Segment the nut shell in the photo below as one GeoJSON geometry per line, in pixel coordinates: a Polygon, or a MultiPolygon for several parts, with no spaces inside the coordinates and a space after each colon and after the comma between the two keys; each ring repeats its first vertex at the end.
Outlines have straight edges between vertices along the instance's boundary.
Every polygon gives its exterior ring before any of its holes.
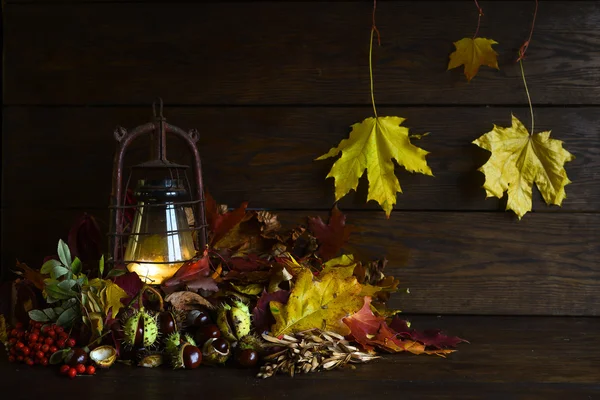
{"type": "Polygon", "coordinates": [[[89,357],[98,367],[103,368],[109,368],[116,361],[117,355],[116,349],[113,347],[108,345],[104,345],[96,348],[90,351],[89,357]]]}

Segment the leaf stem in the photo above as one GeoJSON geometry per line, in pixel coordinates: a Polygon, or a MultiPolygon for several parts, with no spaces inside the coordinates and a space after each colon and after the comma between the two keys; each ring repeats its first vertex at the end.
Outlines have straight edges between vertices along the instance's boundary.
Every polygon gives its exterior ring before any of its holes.
{"type": "Polygon", "coordinates": [[[369,58],[369,67],[370,85],[370,89],[372,105],[375,117],[377,118],[377,112],[375,104],[374,93],[373,73],[372,64],[372,55],[373,41],[374,29],[371,29],[370,41],[369,58]]]}
{"type": "Polygon", "coordinates": [[[377,119],[377,112],[375,104],[374,93],[374,86],[373,75],[372,60],[373,40],[375,31],[377,33],[378,43],[381,46],[381,37],[379,32],[376,26],[375,19],[376,5],[376,0],[374,0],[373,6],[372,19],[372,24],[370,37],[369,58],[369,66],[370,86],[370,90],[372,105],[375,117],[377,119]]]}
{"type": "Polygon", "coordinates": [[[530,135],[533,135],[534,131],[534,116],[532,104],[530,95],[527,84],[523,67],[523,63],[521,58],[519,61],[521,73],[529,105],[531,117],[531,128],[530,135]]]}
{"type": "Polygon", "coordinates": [[[474,0],[476,6],[478,10],[478,18],[476,30],[473,36],[473,40],[474,39],[477,37],[479,30],[481,21],[481,17],[484,15],[483,12],[482,8],[479,5],[477,0],[474,0]]]}
{"type": "Polygon", "coordinates": [[[520,48],[519,51],[519,56],[517,60],[518,61],[522,60],[524,57],[530,43],[534,29],[535,23],[537,17],[538,5],[538,0],[536,0],[535,4],[535,8],[533,16],[531,28],[530,32],[529,37],[523,44],[520,48]]]}

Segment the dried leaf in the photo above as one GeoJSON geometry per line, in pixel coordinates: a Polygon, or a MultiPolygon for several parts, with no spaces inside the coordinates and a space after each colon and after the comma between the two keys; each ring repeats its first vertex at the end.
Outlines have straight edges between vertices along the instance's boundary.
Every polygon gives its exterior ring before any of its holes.
{"type": "Polygon", "coordinates": [[[356,190],[361,176],[367,171],[367,176],[369,183],[367,201],[374,200],[378,202],[385,211],[388,219],[396,202],[396,192],[402,192],[399,182],[394,173],[394,159],[409,172],[416,172],[432,176],[432,172],[425,159],[428,152],[411,144],[408,128],[399,125],[405,120],[397,116],[376,117],[370,117],[359,123],[352,124],[352,130],[348,139],[342,140],[337,147],[332,148],[328,153],[316,158],[321,160],[338,155],[341,151],[342,155],[334,164],[326,178],[333,177],[335,181],[335,198],[337,202],[351,190],[356,190]]]}
{"type": "Polygon", "coordinates": [[[286,304],[290,296],[290,292],[286,290],[279,290],[272,293],[265,292],[264,290],[256,305],[252,311],[253,315],[253,324],[256,331],[260,333],[267,331],[276,322],[269,307],[270,301],[275,301],[281,304],[286,304]]]}
{"type": "Polygon", "coordinates": [[[468,81],[475,77],[481,65],[485,65],[499,70],[497,59],[497,53],[493,50],[491,45],[498,44],[495,40],[477,37],[476,38],[464,38],[454,43],[456,50],[450,54],[450,58],[448,66],[448,70],[464,65],[464,73],[468,81]]]}
{"type": "MultiPolygon", "coordinates": [[[[113,279],[113,282],[126,292],[127,296],[126,298],[121,300],[122,304],[127,304],[137,295],[144,285],[138,274],[134,272],[128,272],[113,279]]],[[[111,272],[116,270],[112,269],[111,272]]]]}
{"type": "Polygon", "coordinates": [[[166,287],[170,287],[197,280],[208,276],[210,272],[210,265],[208,253],[205,251],[203,256],[200,259],[191,261],[186,263],[170,278],[164,281],[162,285],[166,287]]]}
{"type": "Polygon", "coordinates": [[[16,268],[17,268],[23,272],[21,274],[25,280],[32,282],[35,287],[40,290],[44,290],[45,284],[44,282],[45,276],[38,271],[31,268],[26,264],[22,263],[17,260],[16,264],[16,268]]]}
{"type": "Polygon", "coordinates": [[[76,218],[69,231],[67,242],[73,256],[79,258],[85,263],[99,260],[102,254],[103,236],[99,224],[93,216],[84,212],[83,214],[76,218]]]}
{"type": "Polygon", "coordinates": [[[561,205],[566,196],[565,186],[571,182],[568,178],[563,165],[567,162],[573,160],[574,156],[562,147],[563,142],[555,139],[550,139],[550,130],[530,135],[525,126],[512,114],[512,127],[505,128],[494,125],[493,129],[476,140],[473,143],[491,152],[491,157],[479,170],[484,174],[486,179],[483,186],[486,190],[487,197],[494,197],[503,198],[505,190],[509,194],[506,209],[514,210],[519,219],[532,208],[532,188],[534,181],[547,204],[561,205]]]}
{"type": "Polygon", "coordinates": [[[0,343],[4,343],[7,342],[8,338],[7,331],[7,326],[5,318],[3,314],[0,314],[0,343]]]}
{"type": "Polygon", "coordinates": [[[287,304],[271,300],[270,309],[276,321],[271,330],[274,336],[316,328],[333,331],[344,335],[350,332],[349,328],[342,322],[342,318],[349,316],[361,308],[364,300],[360,293],[364,289],[357,281],[355,277],[343,278],[335,272],[324,274],[320,279],[314,278],[310,271],[304,270],[297,276],[287,304]]]}
{"type": "Polygon", "coordinates": [[[240,207],[232,211],[224,213],[220,213],[217,204],[210,194],[206,191],[205,196],[206,201],[205,205],[207,221],[211,234],[210,244],[217,245],[221,238],[222,238],[232,229],[241,222],[245,215],[248,202],[244,202],[240,207]]]}
{"type": "Polygon", "coordinates": [[[113,282],[109,280],[103,280],[105,286],[100,292],[101,297],[104,305],[104,315],[109,315],[109,313],[112,309],[112,315],[116,316],[123,307],[123,304],[121,300],[128,297],[128,295],[123,289],[113,282]]]}
{"type": "MultiPolygon", "coordinates": [[[[434,348],[427,348],[428,344],[422,342],[411,336],[406,339],[398,332],[387,325],[385,319],[374,315],[370,308],[371,298],[367,296],[364,299],[364,305],[358,312],[344,319],[344,323],[350,328],[352,338],[362,345],[365,349],[371,351],[375,348],[391,353],[395,353],[407,351],[416,354],[426,354],[443,356],[456,350],[452,350],[433,346],[434,348]]],[[[397,327],[403,329],[408,327],[396,321],[397,327]]],[[[447,340],[446,344],[455,343],[451,340],[447,340]]],[[[460,341],[449,347],[453,347],[462,340],[461,338],[460,341]]]]}
{"type": "Polygon", "coordinates": [[[219,290],[216,281],[212,277],[208,276],[206,277],[199,277],[193,280],[187,281],[185,285],[188,289],[197,290],[202,290],[211,292],[215,292],[219,290]]]}
{"type": "Polygon", "coordinates": [[[388,326],[402,337],[405,337],[422,343],[428,347],[432,347],[436,349],[440,349],[455,348],[459,343],[464,342],[468,343],[467,340],[454,336],[446,336],[440,329],[435,329],[420,331],[409,328],[407,322],[395,315],[394,317],[388,326]]]}
{"type": "Polygon", "coordinates": [[[328,261],[322,265],[323,268],[320,274],[325,274],[332,271],[337,271],[345,278],[352,276],[355,268],[357,264],[354,259],[354,256],[350,254],[351,255],[343,255],[332,259],[328,261]]]}
{"type": "Polygon", "coordinates": [[[258,221],[261,225],[260,229],[262,237],[269,238],[275,238],[278,232],[281,228],[281,223],[280,223],[276,214],[264,210],[256,212],[256,217],[258,221]]]}
{"type": "Polygon", "coordinates": [[[328,260],[336,256],[347,241],[351,231],[350,227],[345,225],[346,216],[338,209],[336,204],[333,209],[327,225],[322,220],[320,217],[310,217],[308,218],[310,229],[314,234],[318,241],[319,245],[317,252],[324,260],[328,260]]]}
{"type": "Polygon", "coordinates": [[[214,308],[212,304],[207,300],[205,298],[194,292],[188,291],[180,291],[172,293],[165,298],[165,301],[170,302],[175,309],[180,310],[188,311],[205,307],[210,309],[214,308]]]}

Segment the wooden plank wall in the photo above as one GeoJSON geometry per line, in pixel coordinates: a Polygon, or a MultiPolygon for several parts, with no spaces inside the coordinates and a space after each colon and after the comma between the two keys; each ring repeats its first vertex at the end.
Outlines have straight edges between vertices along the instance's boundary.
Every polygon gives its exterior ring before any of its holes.
{"type": "MultiPolygon", "coordinates": [[[[324,180],[332,162],[313,160],[349,134],[349,125],[371,115],[368,70],[368,48],[372,1],[293,2],[11,1],[4,5],[4,89],[2,155],[2,265],[6,276],[16,257],[33,265],[52,252],[59,237],[65,238],[70,224],[81,212],[90,212],[106,222],[115,125],[131,128],[149,120],[151,103],[157,95],[165,99],[167,119],[175,126],[200,129],[205,182],[218,201],[234,206],[247,199],[252,207],[276,210],[287,223],[301,222],[306,215],[326,216],[334,201],[332,180],[324,180]]],[[[600,46],[600,3],[593,1],[542,1],[525,65],[536,113],[536,129],[550,129],[577,158],[566,166],[571,180],[563,207],[547,207],[535,192],[534,211],[519,221],[504,209],[505,201],[485,198],[482,175],[476,170],[489,156],[470,142],[497,124],[508,126],[512,112],[528,125],[529,113],[516,58],[518,48],[528,35],[534,1],[480,1],[485,12],[480,33],[498,41],[500,72],[484,67],[470,84],[459,70],[445,71],[453,41],[472,34],[478,15],[472,1],[379,1],[377,20],[383,43],[374,52],[376,98],[380,115],[399,115],[407,118],[405,124],[415,133],[431,132],[418,145],[432,153],[427,157],[436,177],[420,176],[397,170],[404,190],[389,221],[374,204],[364,204],[366,183],[338,204],[358,230],[352,237],[352,248],[365,258],[387,255],[391,270],[411,292],[393,295],[393,305],[411,313],[557,315],[600,315],[600,214],[600,46]]],[[[145,148],[136,147],[131,160],[143,157],[145,148]]]]}

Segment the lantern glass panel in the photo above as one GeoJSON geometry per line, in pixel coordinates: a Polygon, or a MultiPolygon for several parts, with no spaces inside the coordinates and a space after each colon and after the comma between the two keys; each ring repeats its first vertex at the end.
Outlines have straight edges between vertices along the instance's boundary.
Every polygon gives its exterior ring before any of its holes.
{"type": "Polygon", "coordinates": [[[154,183],[148,184],[142,181],[136,192],[139,198],[125,255],[128,270],[137,273],[146,283],[159,284],[174,275],[184,262],[193,258],[195,254],[195,247],[184,206],[176,203],[185,194],[184,190],[173,185],[169,180],[158,185],[154,183]]]}

